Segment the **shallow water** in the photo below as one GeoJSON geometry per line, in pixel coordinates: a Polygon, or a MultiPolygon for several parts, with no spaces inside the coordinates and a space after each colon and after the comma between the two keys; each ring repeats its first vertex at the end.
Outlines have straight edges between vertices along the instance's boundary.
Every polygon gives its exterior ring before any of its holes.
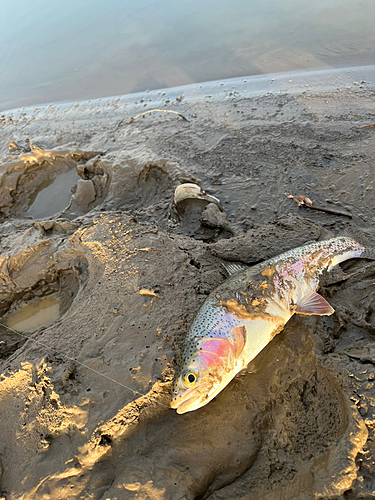
{"type": "Polygon", "coordinates": [[[55,296],[47,296],[36,302],[33,302],[25,305],[6,320],[6,325],[19,332],[33,332],[42,327],[50,326],[60,315],[60,303],[55,296]]]}
{"type": "Polygon", "coordinates": [[[39,190],[34,200],[25,215],[35,219],[49,216],[60,212],[68,207],[72,194],[71,189],[76,185],[79,178],[75,169],[74,168],[66,172],[62,173],[52,180],[48,178],[43,185],[39,187],[39,190]]]}
{"type": "Polygon", "coordinates": [[[144,0],[137,2],[114,0],[109,9],[107,3],[101,0],[90,3],[59,0],[50,4],[40,0],[31,4],[25,0],[3,2],[0,23],[0,109],[55,101],[83,99],[177,86],[197,82],[256,74],[312,68],[322,68],[373,63],[375,53],[375,11],[372,0],[353,1],[347,0],[318,0],[314,2],[290,0],[267,0],[263,2],[240,0],[227,1],[183,2],[144,0]]]}

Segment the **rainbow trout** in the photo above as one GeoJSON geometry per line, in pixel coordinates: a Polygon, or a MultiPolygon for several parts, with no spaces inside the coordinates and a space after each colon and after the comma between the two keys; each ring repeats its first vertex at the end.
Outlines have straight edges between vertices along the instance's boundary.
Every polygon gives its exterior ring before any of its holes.
{"type": "Polygon", "coordinates": [[[350,238],[339,237],[294,249],[248,269],[234,269],[231,276],[211,293],[200,309],[188,333],[184,348],[173,379],[171,407],[181,414],[198,409],[208,403],[282,330],[287,322],[294,314],[309,315],[331,315],[335,311],[324,298],[316,292],[319,287],[319,279],[336,265],[350,258],[375,258],[373,249],[367,249],[350,238]]]}

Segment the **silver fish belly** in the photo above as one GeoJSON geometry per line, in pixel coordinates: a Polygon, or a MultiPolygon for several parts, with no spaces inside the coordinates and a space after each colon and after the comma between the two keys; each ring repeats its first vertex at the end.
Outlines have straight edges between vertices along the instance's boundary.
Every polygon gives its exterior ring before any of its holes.
{"type": "Polygon", "coordinates": [[[337,264],[351,258],[374,258],[373,251],[367,249],[350,238],[339,237],[294,249],[246,270],[236,272],[211,293],[200,309],[188,333],[172,385],[172,396],[171,407],[176,409],[178,413],[192,411],[205,405],[215,397],[284,327],[293,314],[312,315],[330,315],[335,311],[323,297],[316,293],[321,276],[329,271],[337,264]]]}

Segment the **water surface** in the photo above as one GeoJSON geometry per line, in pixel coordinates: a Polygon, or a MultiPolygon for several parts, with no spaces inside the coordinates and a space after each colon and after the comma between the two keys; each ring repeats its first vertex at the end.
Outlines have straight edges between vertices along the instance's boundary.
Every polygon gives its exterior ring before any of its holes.
{"type": "Polygon", "coordinates": [[[64,210],[69,205],[72,194],[71,189],[76,185],[79,178],[75,169],[73,168],[68,171],[60,174],[56,177],[51,179],[47,178],[41,186],[39,186],[38,191],[27,212],[26,215],[35,219],[44,217],[48,217],[64,210]]]}
{"type": "Polygon", "coordinates": [[[260,2],[253,0],[162,1],[150,0],[114,0],[110,3],[100,0],[87,1],[57,0],[53,2],[17,0],[3,0],[1,5],[0,30],[0,109],[65,100],[77,100],[149,90],[240,76],[313,68],[323,68],[374,63],[375,55],[375,12],[373,0],[267,0],[260,2]]]}
{"type": "Polygon", "coordinates": [[[7,326],[19,332],[33,332],[42,327],[48,326],[58,319],[60,312],[60,302],[53,296],[43,297],[40,301],[30,303],[25,305],[6,320],[7,326]]]}

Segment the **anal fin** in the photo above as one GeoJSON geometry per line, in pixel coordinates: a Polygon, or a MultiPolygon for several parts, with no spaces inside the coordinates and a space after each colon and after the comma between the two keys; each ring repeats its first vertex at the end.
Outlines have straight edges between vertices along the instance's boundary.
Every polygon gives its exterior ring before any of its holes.
{"type": "Polygon", "coordinates": [[[332,307],[322,296],[315,292],[310,292],[302,298],[300,302],[297,305],[295,312],[296,314],[307,315],[326,315],[328,316],[334,313],[334,309],[332,307]]]}

